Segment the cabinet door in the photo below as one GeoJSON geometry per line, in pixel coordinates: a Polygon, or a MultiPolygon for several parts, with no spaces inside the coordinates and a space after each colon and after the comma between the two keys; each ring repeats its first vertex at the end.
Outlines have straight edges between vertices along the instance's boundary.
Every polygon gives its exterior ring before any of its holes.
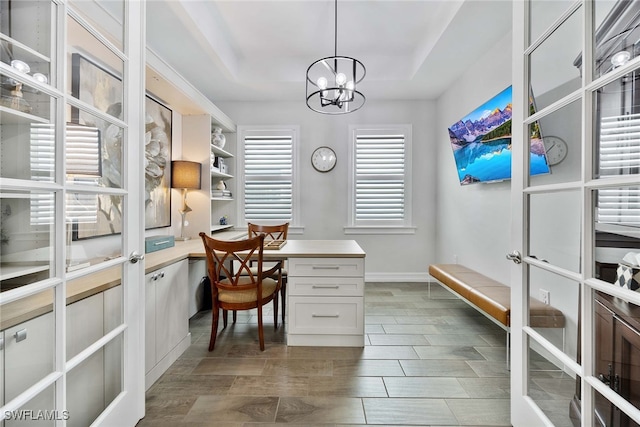
{"type": "Polygon", "coordinates": [[[145,373],[147,373],[156,365],[156,322],[155,318],[156,314],[156,290],[155,281],[157,278],[153,272],[145,276],[145,373]]]}
{"type": "Polygon", "coordinates": [[[10,328],[4,331],[5,341],[4,359],[5,367],[12,367],[5,370],[4,396],[6,401],[11,400],[54,370],[54,335],[53,330],[54,320],[53,311],[45,314],[10,328]]]}
{"type": "MultiPolygon", "coordinates": [[[[68,426],[81,426],[90,424],[102,411],[104,407],[104,352],[103,348],[69,371],[67,378],[67,408],[72,415],[67,422],[68,426]]],[[[67,306],[67,361],[73,357],[103,336],[104,326],[104,296],[102,292],[74,303],[67,306]]]]}
{"type": "Polygon", "coordinates": [[[188,260],[183,260],[157,271],[161,275],[155,283],[156,289],[156,358],[160,359],[176,346],[188,333],[188,260]]]}
{"type": "MultiPolygon", "coordinates": [[[[596,301],[595,304],[595,343],[597,343],[595,358],[595,373],[612,387],[610,378],[614,376],[613,372],[614,368],[613,352],[614,346],[614,317],[612,312],[596,301]]],[[[603,426],[611,426],[613,413],[612,408],[612,404],[600,394],[596,392],[595,397],[595,406],[596,420],[600,422],[603,426]]]]}
{"type": "MultiPolygon", "coordinates": [[[[616,347],[615,356],[615,371],[619,378],[618,393],[637,408],[640,408],[640,332],[632,328],[624,322],[616,318],[615,321],[615,343],[616,347]]],[[[640,426],[617,408],[614,412],[614,425],[618,426],[633,427],[640,426]]]]}

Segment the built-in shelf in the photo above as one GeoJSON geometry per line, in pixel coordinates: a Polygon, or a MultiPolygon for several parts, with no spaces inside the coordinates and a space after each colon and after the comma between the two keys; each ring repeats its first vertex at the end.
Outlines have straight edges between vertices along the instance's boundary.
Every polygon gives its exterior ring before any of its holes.
{"type": "Polygon", "coordinates": [[[216,225],[211,225],[211,232],[214,232],[229,229],[233,227],[233,224],[228,224],[224,225],[214,224],[216,225]]]}
{"type": "Polygon", "coordinates": [[[29,124],[34,122],[48,124],[52,123],[48,120],[38,116],[2,106],[0,104],[0,114],[2,118],[2,124],[29,124]]]}
{"type": "Polygon", "coordinates": [[[211,197],[211,200],[214,201],[230,201],[235,200],[231,197],[211,197]]]}
{"type": "Polygon", "coordinates": [[[29,63],[38,62],[51,63],[51,58],[41,53],[5,34],[0,34],[0,40],[4,46],[8,51],[12,51],[15,58],[23,60],[29,63]],[[20,49],[20,51],[16,50],[20,49]]]}
{"type": "Polygon", "coordinates": [[[215,170],[211,170],[211,175],[212,177],[223,178],[233,178],[233,176],[229,174],[223,173],[220,172],[215,170]]]}
{"type": "Polygon", "coordinates": [[[225,158],[230,158],[235,157],[230,153],[226,151],[225,150],[213,145],[211,145],[211,151],[214,155],[225,158]]]}
{"type": "Polygon", "coordinates": [[[18,277],[45,271],[50,268],[50,264],[32,264],[34,265],[15,263],[2,263],[1,268],[2,272],[0,275],[0,281],[3,281],[18,277]]]}

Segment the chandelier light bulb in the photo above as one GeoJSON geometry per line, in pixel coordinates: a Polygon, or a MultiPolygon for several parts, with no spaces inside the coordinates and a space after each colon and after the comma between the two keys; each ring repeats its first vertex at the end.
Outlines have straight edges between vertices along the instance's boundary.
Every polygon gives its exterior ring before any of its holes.
{"type": "Polygon", "coordinates": [[[328,82],[326,78],[324,77],[320,77],[317,81],[317,86],[321,89],[326,89],[328,84],[328,82]]]}
{"type": "Polygon", "coordinates": [[[337,85],[342,86],[346,83],[347,79],[346,75],[343,73],[338,73],[336,76],[336,83],[337,85]]]}
{"type": "Polygon", "coordinates": [[[354,90],[355,86],[354,82],[352,81],[348,81],[346,84],[346,88],[349,90],[354,90]]]}

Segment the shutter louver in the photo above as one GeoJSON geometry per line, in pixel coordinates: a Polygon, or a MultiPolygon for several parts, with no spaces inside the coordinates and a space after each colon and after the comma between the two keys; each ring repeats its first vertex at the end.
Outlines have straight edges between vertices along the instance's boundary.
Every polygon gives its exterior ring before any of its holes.
{"type": "Polygon", "coordinates": [[[640,169],[640,114],[628,114],[630,115],[619,116],[603,117],[601,120],[600,141],[599,152],[600,157],[599,162],[600,173],[604,175],[613,175],[632,174],[639,173],[640,169]]]}
{"type": "Polygon", "coordinates": [[[355,152],[356,158],[356,189],[355,212],[356,220],[403,220],[405,216],[404,208],[405,204],[405,135],[398,135],[357,135],[355,152]]]}
{"type": "Polygon", "coordinates": [[[244,194],[245,216],[247,221],[273,220],[292,221],[293,188],[292,181],[293,172],[292,168],[293,136],[289,134],[275,135],[261,135],[256,133],[244,137],[244,169],[245,177],[244,194]]]}
{"type": "Polygon", "coordinates": [[[604,223],[624,225],[638,227],[640,226],[640,188],[636,187],[625,187],[619,188],[602,189],[598,190],[598,200],[597,219],[599,223],[604,223]]]}
{"type": "MultiPolygon", "coordinates": [[[[602,117],[600,125],[599,156],[599,173],[604,176],[635,174],[640,173],[640,113],[618,116],[602,117]]],[[[638,227],[640,223],[640,187],[624,187],[620,188],[600,189],[598,193],[598,203],[597,218],[598,222],[638,227]]]]}

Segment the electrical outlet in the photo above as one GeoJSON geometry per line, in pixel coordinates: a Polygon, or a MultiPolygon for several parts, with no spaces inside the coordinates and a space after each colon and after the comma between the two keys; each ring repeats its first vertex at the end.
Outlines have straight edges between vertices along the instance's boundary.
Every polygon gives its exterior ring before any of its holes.
{"type": "Polygon", "coordinates": [[[540,298],[543,303],[547,305],[551,304],[550,303],[550,293],[548,290],[540,289],[540,298]]]}

